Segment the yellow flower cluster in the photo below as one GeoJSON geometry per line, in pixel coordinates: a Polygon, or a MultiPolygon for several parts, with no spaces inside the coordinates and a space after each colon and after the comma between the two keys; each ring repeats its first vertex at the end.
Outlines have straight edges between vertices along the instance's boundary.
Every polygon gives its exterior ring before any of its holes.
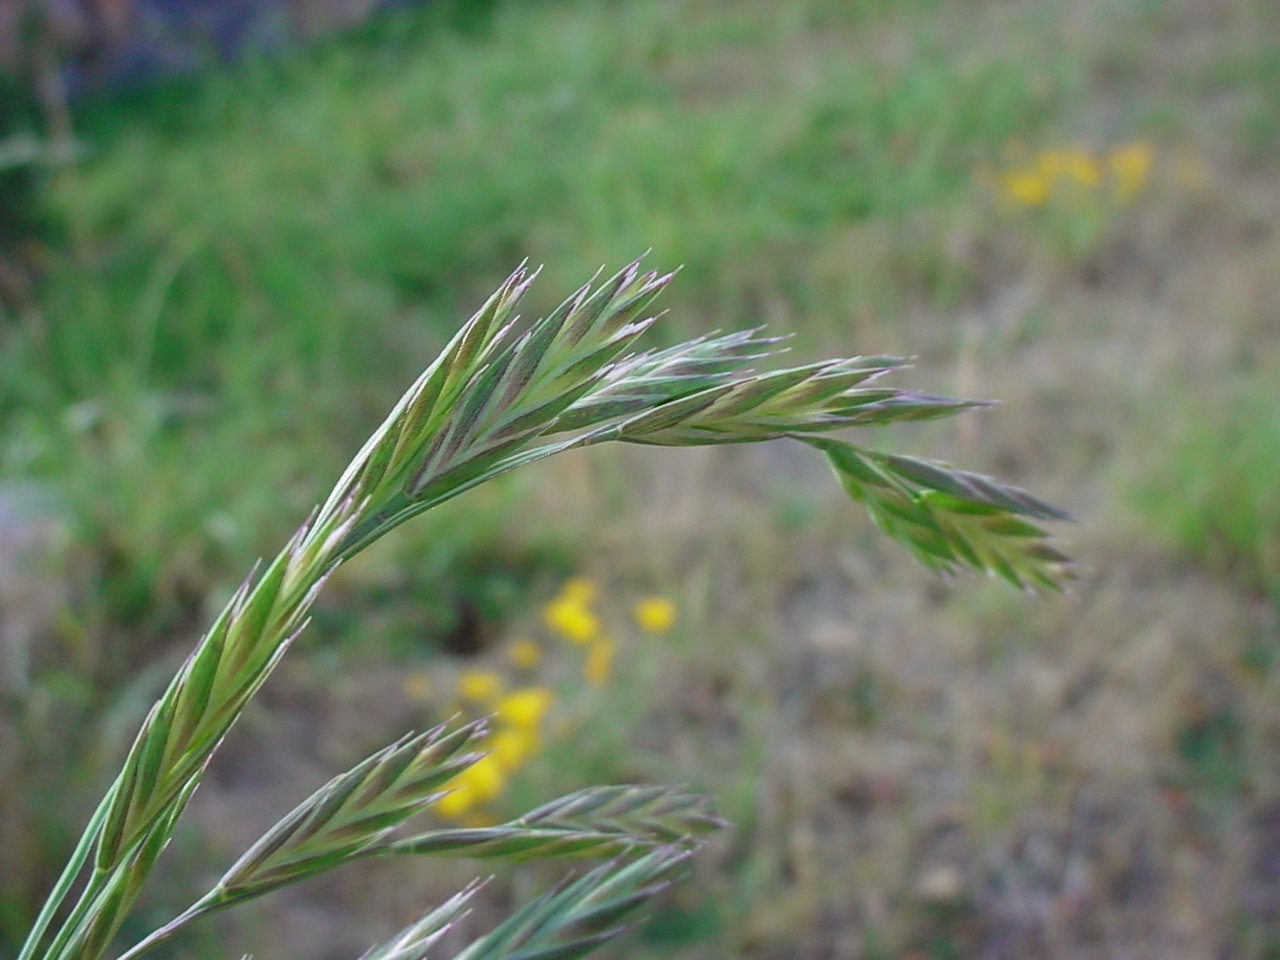
{"type": "MultiPolygon", "coordinates": [[[[543,611],[544,621],[552,631],[574,645],[585,647],[583,677],[593,686],[603,686],[611,677],[616,644],[603,630],[602,622],[592,605],[598,593],[595,584],[583,578],[574,578],[565,583],[558,594],[547,604],[543,611]]],[[[633,611],[636,624],[644,631],[653,634],[665,633],[673,627],[676,617],[676,608],[670,599],[653,595],[638,602],[633,611]]]]}
{"type": "Polygon", "coordinates": [[[540,750],[543,719],[554,699],[551,691],[544,687],[526,687],[503,694],[504,679],[493,671],[467,670],[458,677],[458,696],[493,711],[495,729],[481,746],[489,751],[486,756],[466,769],[445,786],[452,791],[436,803],[435,809],[443,816],[455,820],[471,814],[474,822],[481,822],[475,810],[501,794],[509,777],[540,750]]]}
{"type": "Polygon", "coordinates": [[[601,620],[592,607],[598,591],[593,583],[583,578],[574,578],[565,583],[558,594],[544,607],[544,621],[549,628],[569,642],[586,648],[582,675],[593,686],[603,686],[610,679],[615,648],[614,641],[604,633],[601,620]]]}
{"type": "Polygon", "coordinates": [[[601,621],[591,608],[596,592],[595,585],[581,577],[566,581],[559,594],[544,608],[544,621],[549,628],[572,643],[585,646],[597,639],[601,632],[601,621]]]}
{"type": "MultiPolygon", "coordinates": [[[[510,777],[541,750],[544,721],[556,698],[550,687],[538,684],[534,675],[547,659],[543,644],[527,636],[512,640],[504,650],[509,669],[466,669],[458,674],[453,691],[455,706],[471,716],[493,715],[495,728],[481,745],[488,754],[445,785],[451,791],[434,806],[439,815],[475,826],[490,822],[484,808],[502,794],[510,777]],[[526,685],[509,687],[511,676],[522,676],[526,685]]],[[[596,585],[586,578],[569,579],[541,612],[544,623],[551,633],[582,651],[581,668],[583,678],[591,687],[604,687],[612,677],[617,646],[594,607],[598,593],[596,585]]],[[[635,625],[646,634],[659,635],[668,632],[677,620],[677,608],[669,598],[651,595],[634,604],[632,612],[635,625]]],[[[412,701],[426,704],[437,694],[428,672],[420,669],[405,676],[403,690],[412,701]]],[[[572,728],[565,718],[560,719],[565,730],[572,728]]]]}
{"type": "Polygon", "coordinates": [[[644,599],[637,603],[634,609],[634,617],[637,624],[644,631],[654,634],[661,634],[670,630],[676,621],[676,609],[674,603],[665,597],[653,596],[644,599]]]}
{"type": "Polygon", "coordinates": [[[1154,151],[1147,141],[1136,141],[1099,154],[1076,148],[1058,148],[1041,151],[1026,162],[1001,170],[994,175],[995,184],[1002,198],[1013,207],[1040,208],[1059,200],[1074,202],[1103,197],[1122,203],[1130,202],[1142,192],[1149,183],[1154,165],[1154,151]]]}

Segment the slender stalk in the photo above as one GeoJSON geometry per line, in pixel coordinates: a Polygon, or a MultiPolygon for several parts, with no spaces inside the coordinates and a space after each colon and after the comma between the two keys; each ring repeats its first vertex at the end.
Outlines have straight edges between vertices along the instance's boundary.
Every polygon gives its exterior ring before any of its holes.
{"type": "Polygon", "coordinates": [[[63,920],[57,935],[45,951],[44,957],[58,957],[73,939],[84,930],[95,909],[100,908],[104,897],[110,892],[111,881],[118,871],[112,870],[95,869],[71,912],[63,920]]]}
{"type": "Polygon", "coordinates": [[[215,912],[220,908],[216,906],[208,907],[206,896],[173,919],[119,956],[116,960],[134,960],[143,953],[169,940],[192,921],[215,912]]]}
{"type": "Polygon", "coordinates": [[[118,785],[118,779],[103,798],[85,828],[71,856],[28,933],[16,960],[31,960],[57,910],[69,892],[75,880],[88,860],[93,845],[96,841],[118,785]]]}

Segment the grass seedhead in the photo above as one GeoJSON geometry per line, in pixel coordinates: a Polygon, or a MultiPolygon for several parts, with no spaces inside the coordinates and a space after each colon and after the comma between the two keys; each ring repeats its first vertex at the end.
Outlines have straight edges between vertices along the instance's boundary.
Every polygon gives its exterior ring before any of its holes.
{"type": "Polygon", "coordinates": [[[207,899],[213,910],[309,877],[376,848],[395,829],[441,796],[440,788],[484,754],[466,751],[488,732],[485,721],[476,721],[449,733],[444,726],[392,744],[323,786],[272,828],[224,875],[207,899]]]}
{"type": "Polygon", "coordinates": [[[865,505],[876,524],[888,535],[904,545],[928,568],[949,573],[963,566],[997,575],[1016,586],[1059,590],[1073,575],[1070,558],[1054,546],[1046,530],[1028,520],[1071,520],[1070,515],[1017,488],[1000,483],[988,477],[954,469],[944,464],[871,451],[840,441],[809,437],[803,440],[825,453],[849,495],[865,505]]]}
{"type": "Polygon", "coordinates": [[[522,860],[556,857],[605,857],[670,844],[694,846],[698,838],[725,825],[715,814],[709,798],[663,787],[609,786],[588,789],[564,796],[508,823],[492,827],[434,831],[389,843],[379,852],[522,860]]]}
{"type": "Polygon", "coordinates": [[[543,960],[581,957],[624,932],[627,924],[644,905],[667,888],[682,871],[691,851],[680,846],[659,847],[634,860],[616,859],[547,894],[518,911],[492,931],[474,941],[454,956],[452,960],[543,960]]]}
{"type": "Polygon", "coordinates": [[[474,894],[483,887],[483,882],[475,881],[439,907],[425,914],[390,940],[367,951],[359,960],[427,960],[431,950],[457,919],[465,915],[467,905],[474,894]]]}
{"type": "MultiPolygon", "coordinates": [[[[1068,573],[1067,559],[1034,522],[1066,519],[1067,515],[1020,490],[939,464],[877,453],[824,436],[835,429],[951,416],[977,403],[872,384],[904,362],[880,357],[833,360],[762,373],[747,366],[779,352],[777,342],[751,332],[699,338],[663,350],[638,352],[637,343],[654,319],[639,317],[672,276],[641,272],[637,261],[596,287],[584,286],[543,319],[523,324],[513,311],[537,274],[518,268],[457,334],[436,361],[417,379],[340,477],[332,492],[263,570],[240,587],[147,716],[112,789],[23,949],[20,960],[97,960],[120,927],[215,750],[303,627],[314,599],[335,567],[413,516],[505,472],[565,450],[611,441],[676,447],[796,438],[826,453],[851,496],[865,505],[878,524],[931,568],[947,571],[963,565],[998,574],[1016,585],[1058,586],[1068,573]],[[48,946],[41,945],[48,925],[93,850],[93,870],[48,946]]],[[[441,728],[393,744],[323,786],[263,836],[202,900],[124,954],[130,959],[200,916],[371,854],[425,854],[493,858],[622,857],[525,908],[460,954],[461,960],[575,958],[616,935],[625,919],[670,881],[701,834],[722,825],[705,799],[663,788],[611,787],[580,791],[498,827],[432,831],[396,840],[391,832],[438,797],[451,779],[480,756],[472,751],[484,727],[473,723],[451,732],[441,728]]],[[[466,897],[425,918],[372,956],[401,959],[422,955],[466,897]]]]}

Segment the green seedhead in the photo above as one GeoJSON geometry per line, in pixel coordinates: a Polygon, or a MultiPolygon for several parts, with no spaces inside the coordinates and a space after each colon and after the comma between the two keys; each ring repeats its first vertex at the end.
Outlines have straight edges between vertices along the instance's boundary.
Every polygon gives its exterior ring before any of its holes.
{"type": "Polygon", "coordinates": [[[678,875],[691,852],[683,847],[659,847],[634,860],[618,859],[599,868],[524,907],[486,935],[474,941],[455,956],[452,960],[570,960],[584,955],[624,931],[626,921],[649,900],[666,889],[678,875]]]}
{"type": "MultiPolygon", "coordinates": [[[[1065,520],[1065,514],[1021,491],[944,465],[871,451],[829,436],[837,429],[950,416],[979,404],[881,385],[878,380],[904,365],[894,358],[852,358],[759,373],[751,365],[777,352],[777,341],[747,333],[702,337],[662,350],[640,351],[639,340],[655,319],[644,312],[672,276],[643,271],[636,262],[598,286],[585,285],[542,320],[524,321],[514,311],[535,276],[518,269],[461,329],[436,361],[415,382],[342,474],[330,495],[268,564],[240,587],[149,713],[113,785],[29,935],[19,960],[97,960],[108,949],[219,744],[302,629],[319,590],[336,567],[411,517],[507,471],[569,449],[613,441],[674,447],[795,438],[825,453],[852,497],[865,505],[881,528],[935,570],[971,567],[1021,584],[1056,588],[1068,573],[1068,560],[1033,521],[1065,520]],[[80,875],[86,874],[78,896],[49,930],[80,875]]],[[[618,933],[625,919],[670,882],[701,835],[722,825],[705,799],[662,788],[608,787],[575,793],[501,826],[397,835],[403,823],[442,796],[451,780],[482,755],[470,750],[484,730],[480,723],[403,738],[332,780],[280,821],[244,854],[205,897],[124,954],[131,959],[197,918],[365,856],[412,854],[496,858],[611,857],[616,859],[528,906],[459,954],[457,960],[576,958],[618,933]]],[[[421,959],[461,909],[473,887],[365,958],[421,959]]]]}
{"type": "Polygon", "coordinates": [[[388,843],[373,853],[425,853],[481,858],[524,860],[556,856],[604,857],[659,845],[692,843],[695,838],[726,825],[714,813],[707,798],[662,787],[613,786],[592,788],[562,797],[508,823],[492,827],[435,831],[388,843]]]}
{"type": "Polygon", "coordinates": [[[463,751],[484,735],[486,726],[480,721],[447,733],[443,727],[392,744],[327,783],[274,826],[233,865],[198,906],[202,915],[309,877],[374,850],[401,824],[443,795],[439,789],[483,754],[463,751]]]}

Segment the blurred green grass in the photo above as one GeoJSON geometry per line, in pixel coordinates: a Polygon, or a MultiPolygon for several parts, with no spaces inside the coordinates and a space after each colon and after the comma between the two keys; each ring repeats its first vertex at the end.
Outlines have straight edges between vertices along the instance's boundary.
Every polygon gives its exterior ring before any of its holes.
{"type": "MultiPolygon", "coordinates": [[[[762,275],[776,275],[835,228],[871,218],[897,220],[973,197],[973,169],[1016,137],[1035,138],[1070,86],[1071,63],[1021,49],[995,49],[973,58],[970,44],[931,36],[927,17],[896,56],[847,57],[841,48],[809,50],[802,71],[776,55],[827,20],[846,31],[884,29],[861,5],[809,2],[766,8],[748,4],[715,11],[695,3],[504,5],[482,38],[433,25],[408,31],[412,41],[334,46],[280,67],[251,67],[183,91],[182,122],[165,134],[146,115],[109,110],[87,122],[98,156],[56,185],[55,206],[92,240],[87,263],[58,263],[53,270],[41,343],[29,345],[54,397],[98,396],[116,381],[258,401],[262,392],[327,388],[349,402],[369,370],[398,357],[411,370],[456,320],[455,313],[509,264],[527,256],[552,266],[552,289],[651,247],[666,261],[686,265],[680,298],[714,314],[681,321],[753,322],[760,311],[739,312],[762,275]]],[[[912,6],[882,5],[880,18],[912,16],[912,6]]]]}
{"type": "MultiPolygon", "coordinates": [[[[1224,2],[1221,18],[1177,2],[934,0],[493,0],[438,0],[289,56],[78,105],[77,129],[92,149],[83,163],[42,173],[34,258],[42,266],[35,296],[0,317],[0,470],[5,481],[38,482],[54,492],[76,530],[65,571],[74,595],[52,624],[41,679],[68,732],[83,715],[126,727],[133,715],[108,696],[110,685],[184,641],[255,558],[278,546],[393,398],[493,284],[524,258],[547,265],[536,305],[652,247],[655,265],[684,267],[666,299],[668,336],[768,324],[805,352],[918,352],[931,378],[1011,400],[998,428],[927,437],[967,464],[1057,485],[1093,518],[1114,498],[1159,537],[1248,597],[1275,588],[1280,458],[1273,379],[1260,372],[1229,389],[1214,365],[1183,384],[1162,380],[1162,337],[1187,353],[1234,336],[1259,355],[1277,352],[1266,312],[1266,206],[1229,189],[1273,172],[1280,116],[1267,0],[1224,2]],[[1222,174],[1206,188],[1163,180],[1135,210],[1007,212],[981,173],[1017,154],[1059,144],[1111,145],[1151,137],[1162,165],[1181,150],[1222,174]],[[1133,304],[1167,306],[1179,272],[1216,253],[1245,264],[1231,282],[1186,295],[1192,320],[1146,339],[1123,328],[1133,304]]],[[[338,601],[318,613],[319,642],[344,662],[412,659],[498,635],[554,580],[592,556],[674,588],[689,616],[686,645],[638,655],[631,683],[591,743],[553,747],[543,774],[592,780],[666,775],[673,767],[719,793],[742,831],[704,898],[674,901],[647,949],[733,950],[759,957],[800,929],[813,955],[829,955],[823,901],[813,824],[861,845],[849,868],[867,888],[857,951],[894,956],[877,938],[932,956],[962,955],[975,935],[969,909],[898,908],[915,867],[901,820],[922,819],[931,787],[860,778],[823,786],[823,731],[851,717],[863,759],[906,729],[910,747],[944,741],[935,693],[912,692],[913,674],[860,647],[852,676],[792,682],[771,658],[795,624],[777,615],[810,580],[806,551],[848,571],[847,543],[874,550],[803,485],[775,484],[757,463],[725,460],[730,485],[767,495],[727,497],[672,467],[673,486],[614,462],[501,486],[433,515],[334,585],[338,601]],[[661,510],[625,525],[644,477],[671,497],[702,488],[682,527],[661,510]],[[632,734],[661,720],[657,746],[637,747],[632,734]],[[865,815],[883,828],[883,849],[859,833],[865,815]],[[885,813],[914,788],[910,814],[885,813]],[[564,487],[548,510],[546,484],[564,487]]],[[[865,596],[877,631],[904,609],[910,635],[983,636],[953,684],[982,701],[1003,702],[986,687],[1035,649],[1036,617],[984,592],[967,601],[935,583],[923,591],[884,553],[869,553],[888,598],[865,596]]],[[[1220,792],[1245,791],[1258,749],[1219,735],[1217,692],[1202,710],[1172,710],[1169,764],[1188,763],[1220,792]]],[[[1017,765],[973,761],[984,836],[1006,836],[1043,782],[1017,765]]],[[[65,843],[65,809],[53,801],[35,810],[49,850],[65,843]]],[[[1146,564],[1138,535],[1095,563],[1146,564]]],[[[986,743],[989,730],[958,726],[956,739],[986,743]]],[[[11,940],[28,902],[0,918],[11,940]]]]}
{"type": "Polygon", "coordinates": [[[1280,602],[1280,390],[1270,369],[1238,375],[1211,402],[1188,409],[1166,436],[1166,445],[1150,474],[1135,483],[1138,504],[1156,533],[1194,559],[1258,596],[1280,602]]]}
{"type": "Polygon", "coordinates": [[[853,5],[826,0],[719,7],[666,0],[656,3],[506,3],[478,12],[460,2],[395,15],[363,36],[171,87],[83,106],[80,125],[93,150],[86,163],[52,174],[47,204],[78,242],[47,249],[39,298],[6,335],[0,378],[6,472],[47,478],[61,486],[101,553],[107,614],[132,628],[150,617],[149,635],[171,634],[191,600],[268,549],[309,505],[348,449],[494,281],[525,257],[548,265],[538,307],[596,270],[654,248],[663,265],[683,264],[667,335],[774,322],[779,331],[843,341],[852,303],[875,305],[896,297],[956,303],[973,284],[965,264],[947,256],[942,224],[980,192],[972,171],[1014,139],[1037,137],[1078,80],[1071,57],[1043,57],[1043,43],[989,44],[961,12],[918,3],[853,5]],[[850,265],[814,284],[807,261],[848,229],[870,223],[887,235],[882,262],[850,265]],[[864,56],[806,39],[824,29],[857,38],[864,56]],[[873,37],[902,31],[900,49],[877,51],[873,37]],[[778,299],[796,304],[798,313],[775,321],[778,299]]]}

